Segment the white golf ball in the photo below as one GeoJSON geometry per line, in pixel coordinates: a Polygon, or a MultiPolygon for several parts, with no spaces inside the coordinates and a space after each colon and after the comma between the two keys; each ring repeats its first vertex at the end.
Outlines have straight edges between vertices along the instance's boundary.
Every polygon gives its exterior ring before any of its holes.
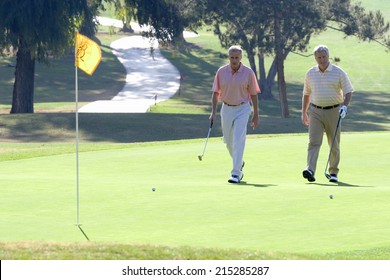
{"type": "Polygon", "coordinates": [[[333,199],[333,194],[330,194],[329,197],[331,199],[333,199]]]}
{"type": "Polygon", "coordinates": [[[155,191],[157,189],[154,187],[152,187],[152,191],[155,191]]]}

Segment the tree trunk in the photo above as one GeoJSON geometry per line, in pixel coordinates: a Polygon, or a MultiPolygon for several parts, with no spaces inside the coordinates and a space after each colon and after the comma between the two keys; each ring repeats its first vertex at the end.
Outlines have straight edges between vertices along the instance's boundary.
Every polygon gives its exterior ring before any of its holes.
{"type": "Polygon", "coordinates": [[[259,51],[258,55],[259,67],[260,78],[260,82],[261,96],[260,94],[261,99],[274,99],[273,95],[272,94],[272,85],[268,84],[265,67],[265,63],[264,54],[259,51]]]}
{"type": "Polygon", "coordinates": [[[12,103],[11,114],[16,113],[33,113],[34,111],[33,105],[34,89],[35,58],[34,60],[31,55],[31,51],[26,47],[26,43],[21,39],[17,53],[17,57],[15,75],[15,79],[13,91],[13,96],[12,103]]]}
{"type": "Polygon", "coordinates": [[[253,52],[249,51],[251,50],[249,48],[246,53],[247,53],[248,59],[250,64],[250,68],[254,71],[256,77],[258,80],[258,77],[256,67],[255,57],[253,53],[253,52]]]}
{"type": "Polygon", "coordinates": [[[274,84],[275,79],[277,72],[276,62],[276,58],[275,58],[272,63],[269,69],[268,74],[266,80],[265,89],[269,92],[273,100],[274,96],[272,94],[272,87],[274,84]]]}
{"type": "Polygon", "coordinates": [[[277,57],[278,59],[277,64],[278,72],[277,70],[278,76],[278,86],[280,101],[281,111],[281,115],[283,118],[287,118],[290,116],[288,106],[287,94],[287,90],[284,73],[284,61],[282,55],[283,54],[278,54],[277,57]]]}
{"type": "Polygon", "coordinates": [[[287,92],[285,79],[284,72],[284,62],[283,47],[281,29],[280,21],[281,19],[280,10],[275,10],[274,30],[275,36],[275,46],[276,60],[278,80],[278,87],[280,100],[281,114],[283,118],[289,118],[289,113],[287,97],[287,92]]]}
{"type": "Polygon", "coordinates": [[[263,86],[264,85],[266,81],[266,77],[265,62],[264,55],[259,49],[258,57],[259,65],[259,70],[260,82],[263,86]]]}

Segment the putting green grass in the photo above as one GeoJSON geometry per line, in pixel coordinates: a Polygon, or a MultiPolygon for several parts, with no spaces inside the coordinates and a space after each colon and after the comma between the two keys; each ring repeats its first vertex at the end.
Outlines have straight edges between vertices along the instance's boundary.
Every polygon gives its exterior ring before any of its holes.
{"type": "MultiPolygon", "coordinates": [[[[280,252],[314,254],[324,254],[358,250],[376,250],[390,246],[390,178],[389,174],[390,132],[369,133],[344,133],[342,140],[342,158],[339,177],[341,182],[337,185],[328,182],[323,174],[327,158],[328,149],[324,145],[320,155],[315,183],[309,183],[302,178],[301,171],[305,166],[307,135],[249,136],[247,142],[243,183],[236,185],[227,183],[230,169],[230,160],[220,138],[210,138],[203,161],[197,159],[203,148],[204,139],[122,145],[120,149],[111,144],[109,149],[84,152],[79,154],[80,172],[80,223],[91,241],[205,248],[261,250],[267,252],[280,252]],[[334,195],[334,199],[329,198],[330,193],[334,195]]],[[[85,241],[84,237],[77,227],[75,153],[68,154],[61,143],[62,154],[4,161],[0,162],[0,177],[2,194],[0,198],[0,242],[17,241],[49,241],[64,242],[85,241]]]]}

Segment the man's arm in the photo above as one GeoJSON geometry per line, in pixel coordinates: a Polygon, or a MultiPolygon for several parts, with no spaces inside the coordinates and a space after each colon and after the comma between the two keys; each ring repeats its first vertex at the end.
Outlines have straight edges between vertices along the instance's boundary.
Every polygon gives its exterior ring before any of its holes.
{"type": "Polygon", "coordinates": [[[218,103],[220,94],[217,92],[213,92],[211,100],[212,102],[212,111],[210,115],[209,120],[213,122],[215,121],[215,117],[216,117],[218,103]]]}
{"type": "Polygon", "coordinates": [[[352,93],[350,92],[348,92],[348,93],[344,95],[344,100],[341,107],[339,111],[341,118],[344,119],[346,117],[347,113],[347,109],[352,97],[352,93]]]}
{"type": "Polygon", "coordinates": [[[348,92],[350,93],[345,94],[344,99],[344,101],[342,105],[348,106],[352,98],[352,92],[348,92]]]}
{"type": "Polygon", "coordinates": [[[307,112],[310,104],[310,95],[303,95],[302,100],[302,111],[301,115],[302,123],[307,126],[308,124],[309,126],[309,120],[307,112]]]}
{"type": "Polygon", "coordinates": [[[259,124],[259,120],[258,103],[258,94],[254,95],[251,95],[251,99],[253,108],[253,113],[251,125],[252,129],[255,129],[259,124]]]}

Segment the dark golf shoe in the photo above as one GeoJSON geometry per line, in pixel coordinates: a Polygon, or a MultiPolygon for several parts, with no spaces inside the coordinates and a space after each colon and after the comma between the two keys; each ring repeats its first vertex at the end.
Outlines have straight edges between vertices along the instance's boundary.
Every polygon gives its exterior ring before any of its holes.
{"type": "Polygon", "coordinates": [[[310,182],[314,182],[315,181],[314,172],[312,170],[308,169],[304,170],[302,174],[304,175],[302,176],[310,182]]]}
{"type": "Polygon", "coordinates": [[[338,182],[338,178],[336,174],[330,174],[329,182],[337,183],[338,182]]]}

